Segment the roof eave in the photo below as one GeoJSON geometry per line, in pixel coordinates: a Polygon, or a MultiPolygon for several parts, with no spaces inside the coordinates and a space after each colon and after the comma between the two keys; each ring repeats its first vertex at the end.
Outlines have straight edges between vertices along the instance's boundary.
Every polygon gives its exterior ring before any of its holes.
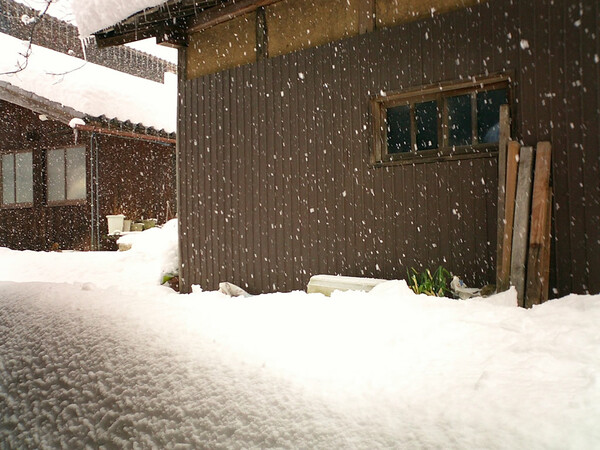
{"type": "Polygon", "coordinates": [[[38,114],[47,116],[50,119],[55,120],[66,125],[70,125],[71,120],[74,118],[84,119],[89,125],[114,129],[167,139],[175,139],[175,132],[171,132],[163,129],[159,130],[153,127],[148,127],[140,123],[134,123],[130,121],[122,121],[115,119],[111,119],[105,116],[92,116],[56,102],[47,99],[29,91],[23,89],[5,81],[0,80],[0,100],[2,100],[33,111],[38,114]]]}
{"type": "Polygon", "coordinates": [[[70,107],[65,106],[57,102],[52,101],[4,81],[0,80],[0,99],[17,105],[48,117],[68,125],[73,118],[77,118],[84,119],[87,115],[70,107]]]}
{"type": "Polygon", "coordinates": [[[159,43],[177,47],[187,45],[187,36],[191,33],[195,33],[222,23],[282,0],[170,0],[158,6],[141,11],[110,27],[94,33],[98,47],[105,47],[123,44],[151,37],[155,37],[159,43]]]}
{"type": "Polygon", "coordinates": [[[180,38],[187,27],[187,19],[209,8],[222,4],[225,0],[169,0],[157,6],[140,11],[117,23],[112,26],[94,33],[98,47],[102,48],[111,46],[120,45],[138,40],[155,37],[162,43],[170,43],[169,37],[180,38]]]}

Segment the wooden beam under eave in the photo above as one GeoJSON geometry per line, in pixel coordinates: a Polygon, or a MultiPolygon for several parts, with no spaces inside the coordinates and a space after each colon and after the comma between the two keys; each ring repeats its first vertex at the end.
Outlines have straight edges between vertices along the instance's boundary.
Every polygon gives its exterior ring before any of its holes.
{"type": "Polygon", "coordinates": [[[256,12],[256,53],[257,59],[264,59],[268,58],[268,30],[266,16],[264,7],[259,7],[256,12]]]}
{"type": "Polygon", "coordinates": [[[157,31],[158,30],[149,28],[147,29],[137,30],[117,35],[108,35],[96,34],[96,43],[98,48],[105,48],[124,44],[148,38],[156,37],[157,31]]]}
{"type": "Polygon", "coordinates": [[[363,34],[374,31],[375,27],[375,0],[359,0],[359,19],[358,23],[359,29],[359,34],[363,34]]]}
{"type": "Polygon", "coordinates": [[[156,38],[156,42],[161,45],[173,48],[178,48],[187,47],[189,41],[188,36],[182,28],[175,29],[165,29],[157,33],[156,38]]]}
{"type": "Polygon", "coordinates": [[[229,3],[221,7],[213,7],[202,12],[190,20],[188,28],[188,33],[195,33],[225,22],[254,11],[261,8],[278,2],[282,0],[243,0],[233,3],[229,3]]]}

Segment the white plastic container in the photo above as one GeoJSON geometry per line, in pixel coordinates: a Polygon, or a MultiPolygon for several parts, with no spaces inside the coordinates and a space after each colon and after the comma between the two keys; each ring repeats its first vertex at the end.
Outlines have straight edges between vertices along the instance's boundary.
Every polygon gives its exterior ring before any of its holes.
{"type": "Polygon", "coordinates": [[[376,285],[389,280],[368,278],[330,275],[320,274],[322,275],[315,275],[310,278],[307,288],[307,293],[321,293],[329,297],[333,291],[337,290],[344,291],[351,290],[368,292],[376,286],[376,285]]]}
{"type": "Polygon", "coordinates": [[[116,215],[108,215],[106,216],[108,224],[108,234],[111,235],[121,234],[123,231],[124,220],[125,216],[122,214],[116,215]]]}

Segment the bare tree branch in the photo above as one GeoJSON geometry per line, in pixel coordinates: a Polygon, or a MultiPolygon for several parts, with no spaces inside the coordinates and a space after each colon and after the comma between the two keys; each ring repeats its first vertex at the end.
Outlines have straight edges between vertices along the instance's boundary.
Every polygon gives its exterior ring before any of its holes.
{"type": "Polygon", "coordinates": [[[89,63],[86,60],[84,63],[77,67],[67,71],[59,73],[50,72],[46,72],[47,75],[55,76],[59,76],[63,77],[62,79],[52,84],[56,84],[62,81],[63,81],[65,75],[76,71],[81,69],[86,65],[89,63]]]}

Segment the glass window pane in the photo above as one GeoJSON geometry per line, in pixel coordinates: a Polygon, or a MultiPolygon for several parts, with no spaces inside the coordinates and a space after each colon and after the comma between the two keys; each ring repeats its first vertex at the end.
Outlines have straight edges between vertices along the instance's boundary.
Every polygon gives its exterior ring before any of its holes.
{"type": "Polygon", "coordinates": [[[491,91],[481,92],[477,94],[477,112],[478,134],[479,143],[496,143],[499,139],[499,110],[501,105],[508,103],[507,93],[507,89],[500,89],[491,91]]]}
{"type": "Polygon", "coordinates": [[[448,114],[448,144],[452,146],[472,145],[472,116],[471,95],[467,94],[447,98],[448,114]]]}
{"type": "Polygon", "coordinates": [[[10,204],[15,202],[14,179],[14,154],[2,155],[2,180],[3,196],[2,200],[3,204],[10,204]]]}
{"type": "Polygon", "coordinates": [[[66,149],[67,169],[67,199],[69,200],[86,198],[86,169],[85,148],[71,148],[66,149]]]}
{"type": "Polygon", "coordinates": [[[47,152],[47,177],[48,201],[59,201],[65,199],[65,189],[64,185],[65,181],[64,156],[64,150],[60,149],[61,150],[51,150],[47,152]]]}
{"type": "Polygon", "coordinates": [[[427,102],[417,103],[414,105],[416,132],[416,138],[417,150],[434,149],[438,147],[438,114],[437,101],[433,100],[427,102]]]}
{"type": "Polygon", "coordinates": [[[26,153],[18,153],[15,155],[16,173],[16,203],[33,203],[33,180],[32,157],[31,151],[26,153]]]}
{"type": "Polygon", "coordinates": [[[400,106],[392,107],[387,109],[387,146],[389,154],[407,152],[411,152],[411,139],[410,116],[410,105],[402,105],[400,106]]]}

